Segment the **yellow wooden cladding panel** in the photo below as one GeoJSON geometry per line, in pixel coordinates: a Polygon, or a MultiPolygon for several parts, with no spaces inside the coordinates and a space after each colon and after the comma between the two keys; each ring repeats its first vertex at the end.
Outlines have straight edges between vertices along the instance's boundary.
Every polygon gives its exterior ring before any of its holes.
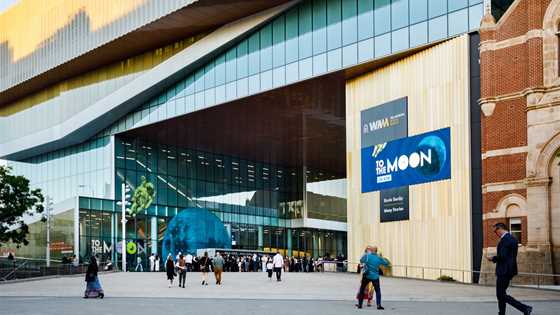
{"type": "MultiPolygon", "coordinates": [[[[395,265],[442,268],[448,269],[441,271],[441,275],[449,275],[460,281],[470,281],[470,273],[454,272],[450,269],[471,270],[471,232],[470,139],[468,46],[468,36],[466,35],[445,42],[382,68],[348,81],[346,87],[347,159],[348,193],[348,238],[349,260],[358,262],[367,243],[378,245],[381,253],[395,265]],[[379,192],[361,193],[361,176],[360,111],[404,96],[408,96],[408,131],[410,136],[446,127],[451,127],[451,179],[442,181],[410,186],[410,221],[380,223],[379,192]]],[[[393,272],[398,275],[418,277],[437,278],[440,274],[439,270],[394,267],[393,272]]]]}

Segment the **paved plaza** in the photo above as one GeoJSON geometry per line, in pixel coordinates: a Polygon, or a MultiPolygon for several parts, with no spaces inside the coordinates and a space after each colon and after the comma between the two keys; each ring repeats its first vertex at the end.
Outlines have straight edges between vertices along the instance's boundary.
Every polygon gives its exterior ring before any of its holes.
{"type": "MultiPolygon", "coordinates": [[[[373,309],[355,310],[353,305],[359,279],[356,274],[327,273],[285,273],[283,282],[269,281],[264,273],[224,273],[223,286],[200,286],[201,275],[197,273],[188,273],[186,288],[169,288],[164,273],[110,273],[99,276],[107,297],[102,300],[86,300],[81,298],[85,284],[82,277],[65,277],[5,284],[0,285],[0,314],[54,314],[58,315],[69,314],[200,314],[207,311],[216,314],[345,314],[378,311],[373,309]]],[[[478,286],[394,278],[382,278],[382,290],[386,313],[395,314],[493,314],[497,312],[493,287],[478,286]]],[[[536,308],[534,314],[560,314],[560,292],[519,288],[512,288],[509,293],[522,301],[527,301],[536,308]]],[[[516,314],[512,308],[511,313],[516,314]]]]}

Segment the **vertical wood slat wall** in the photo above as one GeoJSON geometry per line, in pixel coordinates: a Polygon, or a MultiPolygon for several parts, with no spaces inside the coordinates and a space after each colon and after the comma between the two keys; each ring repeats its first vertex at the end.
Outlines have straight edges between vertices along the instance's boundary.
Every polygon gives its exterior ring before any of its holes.
{"type": "MultiPolygon", "coordinates": [[[[471,240],[470,143],[468,45],[468,36],[464,35],[450,40],[384,67],[348,81],[346,87],[347,164],[348,188],[348,249],[350,262],[358,262],[367,243],[378,245],[381,253],[395,265],[402,265],[467,270],[471,270],[472,244],[471,240]],[[361,135],[360,111],[404,96],[408,96],[408,122],[409,136],[451,126],[451,179],[442,181],[410,186],[410,221],[380,223],[379,192],[361,193],[361,135]]],[[[434,279],[440,276],[439,270],[393,267],[394,275],[434,279]]],[[[441,274],[450,276],[459,281],[470,282],[470,274],[442,270],[441,274]]]]}

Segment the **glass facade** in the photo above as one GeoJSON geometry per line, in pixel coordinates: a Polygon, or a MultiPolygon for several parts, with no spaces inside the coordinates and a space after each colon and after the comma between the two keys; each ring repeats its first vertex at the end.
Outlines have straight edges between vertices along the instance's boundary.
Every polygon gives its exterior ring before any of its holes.
{"type": "MultiPolygon", "coordinates": [[[[115,141],[116,189],[115,195],[120,196],[123,181],[135,189],[144,175],[156,188],[156,198],[153,205],[137,219],[143,227],[128,223],[127,233],[135,231],[129,238],[136,239],[141,243],[160,248],[169,220],[186,208],[208,210],[220,220],[228,231],[234,248],[271,251],[278,249],[289,255],[317,255],[345,253],[346,249],[345,232],[327,231],[293,228],[294,220],[304,218],[305,202],[309,202],[309,218],[346,222],[346,179],[320,171],[303,171],[303,168],[293,168],[246,160],[231,156],[166,145],[149,143],[142,140],[117,137],[115,141]],[[157,232],[157,242],[152,242],[150,236],[150,229],[157,232]],[[307,186],[303,178],[306,173],[307,186]]],[[[100,203],[89,208],[100,208],[100,203]]]]}
{"type": "MultiPolygon", "coordinates": [[[[327,254],[334,256],[339,253],[347,253],[346,232],[331,231],[290,227],[270,224],[242,223],[235,223],[231,221],[222,220],[226,228],[231,234],[232,247],[240,249],[272,251],[278,250],[285,255],[318,257],[327,254]]],[[[120,243],[122,239],[121,212],[115,201],[82,197],[80,201],[79,228],[80,256],[82,260],[94,254],[98,255],[103,262],[109,258],[118,263],[121,259],[120,243]]],[[[127,252],[127,260],[129,268],[133,269],[136,264],[137,257],[141,258],[146,270],[148,256],[153,252],[162,255],[164,247],[165,236],[168,226],[177,213],[181,212],[182,208],[154,205],[146,212],[138,215],[134,218],[127,217],[126,232],[126,241],[136,243],[136,248],[133,253],[127,252]]],[[[42,248],[44,253],[44,244],[42,248]]]]}
{"type": "Polygon", "coordinates": [[[50,196],[55,204],[78,195],[103,198],[113,198],[114,189],[113,184],[113,158],[111,137],[100,137],[78,145],[36,156],[21,162],[8,161],[8,165],[13,167],[15,173],[24,176],[30,180],[31,187],[42,189],[44,194],[50,196]]]}
{"type": "Polygon", "coordinates": [[[147,102],[103,132],[102,135],[111,135],[140,126],[160,121],[272,89],[383,57],[388,55],[478,29],[483,13],[483,0],[306,0],[240,40],[237,44],[194,71],[159,95],[147,102]]]}

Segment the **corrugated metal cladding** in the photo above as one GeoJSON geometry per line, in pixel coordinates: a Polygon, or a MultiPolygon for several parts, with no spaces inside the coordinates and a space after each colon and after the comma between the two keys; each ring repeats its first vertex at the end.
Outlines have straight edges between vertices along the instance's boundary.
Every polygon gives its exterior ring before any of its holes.
{"type": "Polygon", "coordinates": [[[124,1],[106,0],[23,0],[0,16],[0,91],[6,90],[113,40],[190,4],[199,0],[128,0],[124,1]]]}

